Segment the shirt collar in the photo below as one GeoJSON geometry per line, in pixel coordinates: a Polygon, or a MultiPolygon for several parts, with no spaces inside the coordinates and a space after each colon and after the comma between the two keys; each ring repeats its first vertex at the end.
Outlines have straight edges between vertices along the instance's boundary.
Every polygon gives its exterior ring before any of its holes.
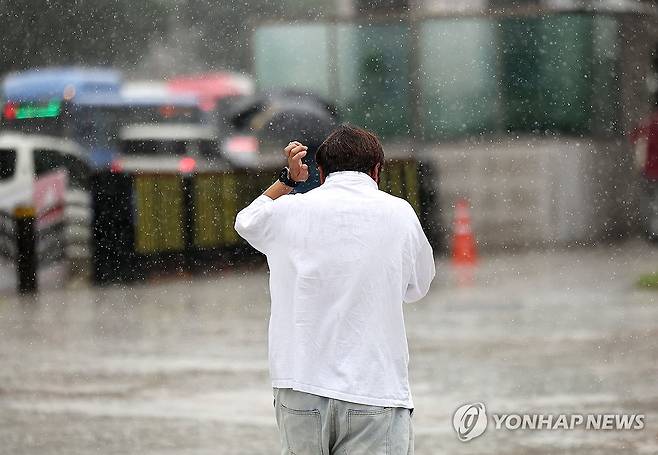
{"type": "Polygon", "coordinates": [[[351,184],[361,184],[370,186],[375,189],[379,188],[377,184],[368,174],[358,171],[336,171],[329,174],[326,178],[325,183],[329,183],[348,182],[351,184]]]}

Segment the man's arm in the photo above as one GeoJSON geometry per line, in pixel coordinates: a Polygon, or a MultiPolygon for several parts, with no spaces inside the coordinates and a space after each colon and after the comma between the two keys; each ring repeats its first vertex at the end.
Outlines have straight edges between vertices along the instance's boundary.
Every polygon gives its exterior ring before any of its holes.
{"type": "Polygon", "coordinates": [[[415,251],[412,251],[412,269],[409,282],[403,299],[405,303],[411,303],[419,300],[425,296],[429,290],[430,285],[435,275],[435,263],[432,249],[426,236],[414,211],[413,213],[415,229],[413,247],[415,251]]]}
{"type": "MultiPolygon", "coordinates": [[[[272,201],[290,193],[293,189],[278,180],[248,206],[239,212],[236,218],[234,227],[238,234],[246,240],[256,249],[266,254],[272,241],[272,201]]],[[[305,181],[308,177],[308,166],[302,163],[302,158],[307,154],[307,147],[296,141],[288,144],[284,151],[288,161],[289,173],[290,178],[295,181],[305,181]]]]}
{"type": "MultiPolygon", "coordinates": [[[[290,142],[290,143],[283,149],[288,161],[289,175],[291,179],[297,182],[303,182],[307,180],[309,176],[308,166],[302,162],[302,158],[306,156],[308,147],[296,141],[290,142]]],[[[290,193],[293,189],[278,180],[268,188],[263,194],[273,200],[290,193]]]]}

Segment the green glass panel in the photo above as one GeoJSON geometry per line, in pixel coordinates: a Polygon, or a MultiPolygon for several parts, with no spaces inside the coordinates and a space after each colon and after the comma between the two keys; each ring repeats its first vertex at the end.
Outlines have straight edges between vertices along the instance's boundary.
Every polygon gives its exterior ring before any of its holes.
{"type": "Polygon", "coordinates": [[[551,16],[544,19],[541,24],[541,48],[538,56],[540,79],[540,103],[542,110],[543,129],[567,132],[583,132],[589,130],[591,114],[591,93],[592,83],[591,64],[592,18],[584,15],[576,16],[551,16]]]}
{"type": "Polygon", "coordinates": [[[408,42],[409,28],[405,25],[394,24],[378,25],[344,24],[336,27],[336,58],[338,74],[338,102],[344,119],[372,130],[384,137],[391,137],[409,134],[409,46],[408,42]]]}
{"type": "Polygon", "coordinates": [[[424,137],[428,139],[460,136],[494,130],[496,124],[497,100],[497,88],[495,42],[495,27],[489,19],[483,18],[432,19],[421,25],[419,43],[419,78],[421,93],[421,119],[424,137]]]}
{"type": "Polygon", "coordinates": [[[329,26],[322,24],[296,25],[287,24],[283,25],[272,25],[260,27],[256,32],[254,38],[255,73],[260,89],[287,88],[293,88],[310,91],[323,96],[328,96],[330,91],[328,42],[329,26]]]}
{"type": "Polygon", "coordinates": [[[538,18],[509,18],[500,23],[500,33],[501,89],[503,101],[505,127],[512,131],[543,131],[582,132],[590,129],[591,109],[590,103],[592,82],[591,65],[592,16],[583,15],[557,15],[538,18]]]}
{"type": "Polygon", "coordinates": [[[539,89],[541,76],[539,72],[537,56],[540,52],[540,28],[541,20],[537,18],[513,18],[501,21],[499,28],[499,47],[501,67],[501,92],[504,103],[504,127],[510,130],[532,130],[540,128],[542,122],[539,89]]]}
{"type": "Polygon", "coordinates": [[[592,102],[593,106],[593,131],[598,134],[609,135],[619,134],[621,131],[620,124],[621,100],[621,88],[619,78],[620,74],[619,63],[620,52],[619,33],[619,25],[615,17],[605,16],[595,16],[593,35],[594,39],[593,62],[593,82],[594,90],[592,102]]]}

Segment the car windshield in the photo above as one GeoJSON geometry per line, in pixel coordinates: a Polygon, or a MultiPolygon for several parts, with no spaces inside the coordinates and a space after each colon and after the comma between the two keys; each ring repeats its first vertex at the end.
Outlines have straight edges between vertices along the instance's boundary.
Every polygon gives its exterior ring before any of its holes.
{"type": "Polygon", "coordinates": [[[16,163],[16,151],[9,149],[0,149],[0,181],[9,179],[14,175],[16,163]]]}

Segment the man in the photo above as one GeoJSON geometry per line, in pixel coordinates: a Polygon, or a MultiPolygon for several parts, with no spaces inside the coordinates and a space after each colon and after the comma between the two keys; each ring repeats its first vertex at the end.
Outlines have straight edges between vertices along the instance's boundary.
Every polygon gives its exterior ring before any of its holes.
{"type": "Polygon", "coordinates": [[[630,136],[631,142],[635,145],[636,159],[636,164],[640,169],[643,177],[641,186],[642,190],[640,197],[640,207],[643,219],[645,220],[645,228],[649,236],[653,240],[658,239],[658,110],[655,110],[651,115],[644,120],[631,132],[630,136]]]}
{"type": "Polygon", "coordinates": [[[653,180],[658,179],[658,109],[645,119],[631,132],[630,137],[632,143],[643,147],[643,151],[640,162],[643,175],[646,179],[653,180]],[[638,144],[641,142],[646,142],[643,144],[638,144]]]}
{"type": "Polygon", "coordinates": [[[308,177],[308,166],[302,162],[308,147],[293,141],[284,149],[288,162],[275,183],[237,215],[234,229],[254,247],[266,255],[270,270],[271,313],[269,328],[269,357],[276,418],[284,454],[369,454],[413,454],[413,433],[411,423],[413,404],[408,381],[408,353],[402,306],[403,302],[414,302],[425,296],[435,273],[433,251],[409,202],[377,190],[384,159],[382,145],[372,133],[346,124],[333,131],[319,147],[316,156],[321,185],[306,193],[289,195],[293,188],[308,177]]]}

